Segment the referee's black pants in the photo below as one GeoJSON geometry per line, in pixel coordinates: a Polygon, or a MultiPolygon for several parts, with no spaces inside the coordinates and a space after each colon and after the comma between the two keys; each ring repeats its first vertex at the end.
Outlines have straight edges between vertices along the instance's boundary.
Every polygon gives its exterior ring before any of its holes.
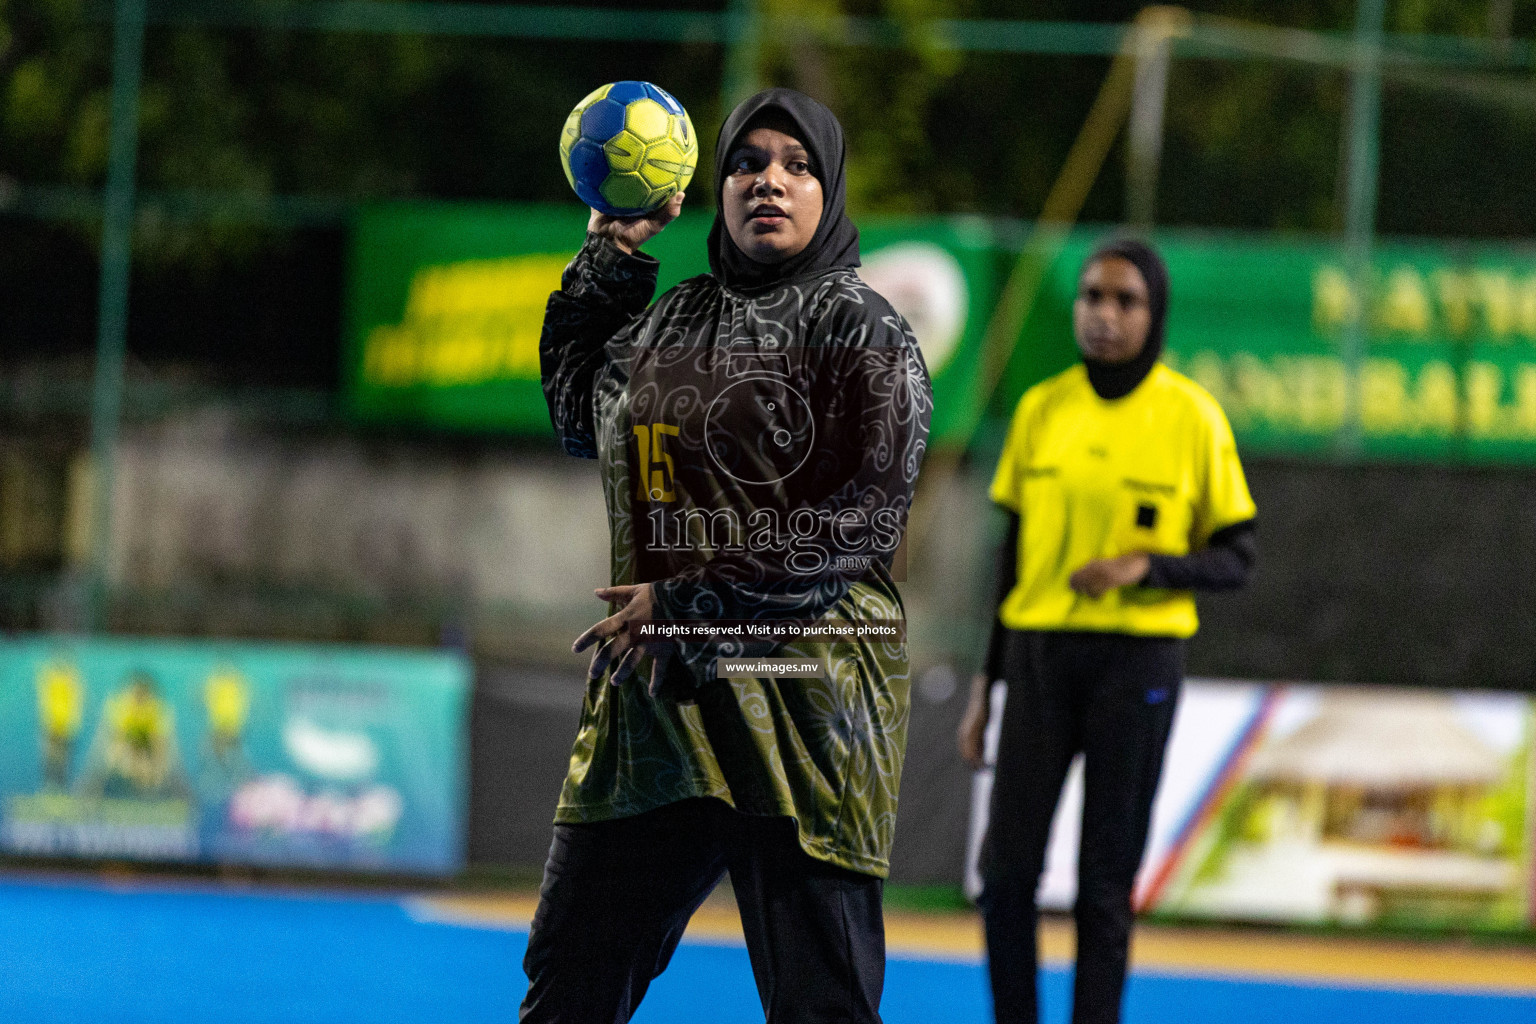
{"type": "Polygon", "coordinates": [[[1085,785],[1075,909],[1077,948],[1072,1024],[1115,1024],[1119,1021],[1133,915],[1132,888],[1144,851],[1152,806],[1183,675],[1184,641],[1106,633],[1009,631],[1004,662],[1007,691],[993,785],[988,831],[982,852],[983,895],[979,901],[984,918],[994,1008],[997,1024],[1037,1024],[1037,892],[1055,808],[1070,764],[1079,751],[1085,758],[1085,785]]]}
{"type": "Polygon", "coordinates": [[[631,817],[589,824],[557,825],[523,964],[530,983],[519,1017],[521,1024],[624,1024],[636,1010],[651,981],[665,969],[692,915],[727,870],[731,878],[760,999],[769,1024],[878,1024],[885,960],[881,879],[820,862],[801,851],[792,819],[743,815],[717,800],[694,798],[631,817]]]}

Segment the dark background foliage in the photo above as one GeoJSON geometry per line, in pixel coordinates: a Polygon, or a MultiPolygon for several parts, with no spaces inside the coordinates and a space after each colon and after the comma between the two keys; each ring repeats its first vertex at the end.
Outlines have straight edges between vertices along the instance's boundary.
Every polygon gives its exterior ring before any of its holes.
{"type": "MultiPolygon", "coordinates": [[[[713,44],[595,43],[446,36],[432,37],[153,25],[146,42],[130,348],[136,366],[181,368],[214,383],[336,388],[347,211],[361,201],[403,198],[572,202],[554,151],[558,127],[572,104],[598,83],[623,78],[657,80],[683,99],[707,143],[720,121],[724,50],[713,44]],[[228,207],[307,196],[310,202],[255,217],[228,207]]],[[[813,33],[772,34],[758,56],[760,80],[803,88],[830,103],[849,129],[855,213],[972,213],[1028,218],[1036,214],[1109,68],[1104,58],[967,54],[935,48],[915,26],[930,18],[1016,18],[1019,6],[997,0],[761,0],[764,15],[889,16],[908,31],[906,50],[850,49],[813,33]]],[[[0,340],[0,362],[89,353],[94,337],[97,224],[89,217],[53,218],[37,196],[91,194],[105,181],[111,7],[100,0],[0,0],[0,177],[0,340]]],[[[1348,77],[1337,70],[1268,60],[1242,62],[1184,59],[1171,74],[1158,214],[1165,225],[1322,232],[1338,231],[1342,126],[1347,107],[1348,77]]],[[[1465,77],[1432,71],[1412,80],[1389,79],[1383,104],[1380,228],[1409,235],[1524,236],[1536,235],[1536,181],[1527,170],[1536,142],[1536,90],[1523,99],[1527,78],[1506,76],[1515,93],[1499,100],[1463,86],[1465,77]]],[[[1536,0],[1392,0],[1388,31],[1488,38],[1536,32],[1536,0]]],[[[1191,5],[1200,14],[1342,33],[1351,29],[1355,5],[1346,0],[1218,1],[1191,5]]],[[[1125,22],[1136,15],[1136,3],[1048,0],[1028,6],[1035,20],[1125,22]]],[[[1084,221],[1117,221],[1125,208],[1123,155],[1117,147],[1088,197],[1084,221]]],[[[719,0],[667,0],[666,9],[719,11],[719,0]]],[[[654,10],[658,5],[631,0],[592,5],[594,19],[615,8],[654,10]]],[[[693,193],[708,196],[707,159],[693,193]]]]}

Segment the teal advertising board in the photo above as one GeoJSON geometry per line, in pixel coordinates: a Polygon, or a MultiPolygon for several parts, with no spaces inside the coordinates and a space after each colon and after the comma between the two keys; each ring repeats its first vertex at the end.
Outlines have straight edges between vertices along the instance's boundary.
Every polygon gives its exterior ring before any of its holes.
{"type": "MultiPolygon", "coordinates": [[[[409,423],[458,430],[511,433],[553,439],[539,378],[538,342],[547,296],[559,287],[560,274],[584,238],[588,211],[578,206],[463,205],[428,203],[380,205],[361,212],[353,229],[345,373],[350,411],[363,421],[409,423]]],[[[936,402],[932,441],[940,445],[958,436],[975,396],[975,358],[994,290],[996,252],[987,222],[974,218],[870,219],[862,226],[863,275],[913,323],[933,375],[936,402]]],[[[661,262],[658,293],[691,276],[708,272],[706,241],[713,211],[689,208],[644,248],[661,262]]]]}
{"type": "Polygon", "coordinates": [[[429,874],[451,873],[463,864],[466,789],[465,708],[471,673],[466,659],[454,654],[339,647],[35,637],[0,641],[0,846],[13,855],[211,862],[429,874]]]}

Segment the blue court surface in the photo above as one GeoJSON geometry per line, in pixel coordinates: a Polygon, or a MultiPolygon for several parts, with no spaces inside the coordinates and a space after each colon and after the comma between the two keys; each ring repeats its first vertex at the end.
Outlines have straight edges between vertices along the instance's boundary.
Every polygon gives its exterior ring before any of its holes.
{"type": "MultiPolygon", "coordinates": [[[[10,1024],[105,1022],[157,1024],[192,1022],[332,1022],[336,1024],[513,1021],[525,984],[519,965],[527,935],[520,930],[423,921],[403,897],[339,895],[162,883],[27,879],[0,881],[0,1020],[10,1024]]],[[[1399,990],[1137,973],[1130,985],[1125,1024],[1286,1024],[1330,1022],[1412,1024],[1531,1024],[1536,1021],[1536,999],[1514,995],[1399,990]]],[[[745,950],[735,944],[686,944],[653,987],[635,1020],[641,1024],[762,1021],[745,950]]],[[[902,958],[890,961],[882,1013],[887,1024],[989,1021],[982,966],[972,962],[902,958]]],[[[1065,1022],[1071,976],[1059,970],[1046,974],[1046,1024],[1065,1022]]]]}

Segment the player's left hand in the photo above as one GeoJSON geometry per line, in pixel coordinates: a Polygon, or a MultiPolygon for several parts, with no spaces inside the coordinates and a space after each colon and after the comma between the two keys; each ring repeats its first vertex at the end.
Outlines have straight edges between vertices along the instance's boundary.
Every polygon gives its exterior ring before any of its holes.
{"type": "Polygon", "coordinates": [[[619,610],[584,632],[573,644],[573,652],[578,653],[597,643],[589,669],[589,679],[598,678],[613,665],[609,680],[612,685],[620,685],[632,675],[643,657],[650,657],[652,662],[648,691],[653,698],[658,693],[671,655],[670,643],[663,640],[639,641],[630,635],[630,623],[652,619],[655,607],[654,593],[651,583],[598,588],[594,592],[599,599],[620,604],[619,610]]]}
{"type": "Polygon", "coordinates": [[[1150,556],[1143,551],[1117,557],[1091,561],[1071,574],[1069,584],[1074,591],[1096,599],[1100,598],[1113,589],[1138,584],[1144,579],[1150,567],[1150,556]]]}

